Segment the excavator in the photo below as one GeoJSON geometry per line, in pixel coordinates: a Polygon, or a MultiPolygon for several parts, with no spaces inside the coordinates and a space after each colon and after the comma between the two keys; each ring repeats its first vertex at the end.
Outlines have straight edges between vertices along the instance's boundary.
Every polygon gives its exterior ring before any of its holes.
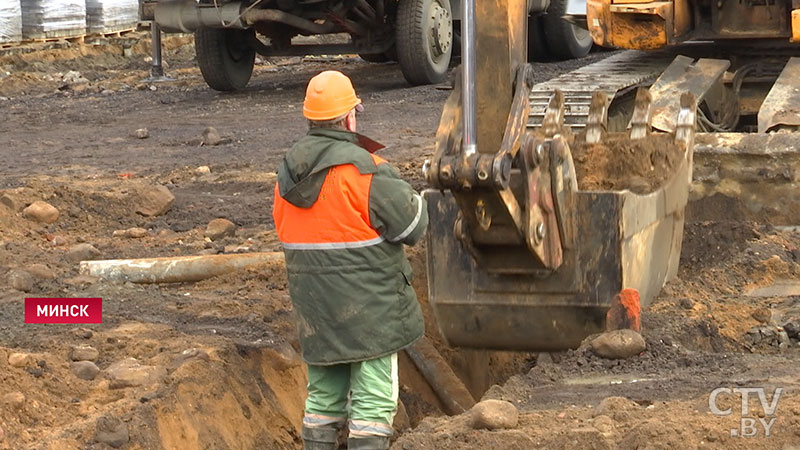
{"type": "Polygon", "coordinates": [[[800,123],[800,59],[794,58],[800,38],[800,2],[785,0],[738,1],[708,0],[639,1],[635,0],[588,0],[585,22],[596,45],[628,49],[544,83],[536,83],[527,58],[525,0],[462,0],[462,62],[440,120],[433,156],[424,163],[430,221],[427,251],[429,299],[441,333],[450,345],[479,349],[553,351],[577,347],[586,336],[604,330],[607,311],[615,295],[625,288],[637,289],[644,308],[677,273],[682,241],[685,211],[689,199],[718,192],[742,198],[749,208],[793,220],[785,211],[798,211],[797,183],[800,173],[796,128],[800,123]],[[595,146],[605,146],[612,164],[646,148],[675,147],[678,155],[659,183],[647,189],[584,186],[578,176],[587,160],[575,155],[595,146]]]}

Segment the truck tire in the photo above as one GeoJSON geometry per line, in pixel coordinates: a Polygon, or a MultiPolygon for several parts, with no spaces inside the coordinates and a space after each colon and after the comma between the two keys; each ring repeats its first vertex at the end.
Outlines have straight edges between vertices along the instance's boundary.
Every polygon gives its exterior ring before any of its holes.
{"type": "Polygon", "coordinates": [[[586,56],[593,46],[593,41],[588,31],[562,19],[562,17],[566,12],[567,4],[567,0],[551,0],[549,8],[547,10],[547,14],[542,17],[542,23],[546,40],[549,50],[554,57],[562,60],[580,58],[586,56]]]}
{"type": "Polygon", "coordinates": [[[253,31],[246,30],[206,28],[200,28],[195,33],[195,48],[198,64],[204,79],[211,88],[218,91],[234,91],[244,88],[251,77],[254,65],[255,51],[247,42],[247,35],[253,31]]]}
{"type": "Polygon", "coordinates": [[[451,9],[449,0],[400,0],[397,13],[396,38],[397,56],[400,67],[406,80],[413,85],[433,84],[442,82],[446,77],[451,58],[453,47],[453,30],[451,9]]]}
{"type": "Polygon", "coordinates": [[[552,59],[544,33],[541,21],[542,15],[528,17],[528,62],[536,62],[547,61],[552,59]]]}

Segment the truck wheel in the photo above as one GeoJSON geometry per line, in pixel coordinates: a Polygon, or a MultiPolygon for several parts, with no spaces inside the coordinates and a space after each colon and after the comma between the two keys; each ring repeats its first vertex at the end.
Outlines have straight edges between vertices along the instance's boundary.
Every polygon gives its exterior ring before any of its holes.
{"type": "Polygon", "coordinates": [[[244,88],[251,77],[254,65],[255,51],[247,42],[247,35],[253,31],[246,30],[205,28],[200,28],[195,33],[195,47],[198,64],[204,79],[211,88],[220,91],[234,91],[244,88]]]}
{"type": "Polygon", "coordinates": [[[593,41],[588,31],[562,19],[562,17],[566,12],[567,4],[567,0],[551,0],[549,8],[547,10],[547,14],[542,17],[542,23],[548,47],[553,56],[560,59],[571,59],[580,58],[587,55],[592,47],[593,41]]]}
{"type": "Polygon", "coordinates": [[[548,45],[546,40],[541,21],[542,16],[536,16],[528,17],[528,61],[532,62],[549,61],[552,57],[548,49],[548,45]]]}
{"type": "Polygon", "coordinates": [[[453,30],[451,9],[449,0],[400,0],[397,15],[396,37],[397,57],[404,76],[411,85],[419,85],[439,83],[445,79],[450,62],[453,44],[453,30]]]}

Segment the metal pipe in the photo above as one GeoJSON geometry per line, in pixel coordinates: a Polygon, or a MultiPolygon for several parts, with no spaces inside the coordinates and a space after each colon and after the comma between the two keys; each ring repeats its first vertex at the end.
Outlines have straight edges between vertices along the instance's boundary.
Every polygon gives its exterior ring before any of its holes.
{"type": "Polygon", "coordinates": [[[151,21],[152,49],[152,65],[150,73],[152,78],[164,77],[164,73],[162,61],[162,52],[161,31],[160,27],[156,21],[151,21]]]}
{"type": "Polygon", "coordinates": [[[463,413],[474,406],[475,400],[472,395],[427,337],[423,337],[413,345],[405,349],[406,353],[423,376],[444,406],[447,414],[456,415],[463,413]]]}
{"type": "Polygon", "coordinates": [[[313,34],[326,34],[335,31],[336,26],[333,22],[317,23],[281,10],[271,9],[252,9],[242,13],[243,7],[242,2],[227,3],[218,7],[211,5],[199,5],[191,0],[161,2],[156,6],[155,13],[156,21],[166,32],[193,32],[202,27],[245,29],[257,22],[279,22],[313,34]]]}
{"type": "Polygon", "coordinates": [[[270,9],[254,9],[244,14],[244,22],[249,25],[262,21],[272,21],[286,24],[296,28],[316,34],[324,34],[329,33],[334,30],[335,26],[332,22],[327,22],[323,24],[319,24],[280,10],[270,9]]]}
{"type": "Polygon", "coordinates": [[[195,256],[169,257],[119,260],[81,261],[78,269],[80,273],[112,281],[140,283],[160,283],[191,282],[198,281],[242,269],[249,266],[273,262],[283,264],[283,252],[268,252],[263,253],[228,254],[195,256]]]}
{"type": "Polygon", "coordinates": [[[191,0],[160,2],[155,7],[155,20],[165,32],[179,32],[188,33],[193,32],[202,27],[217,28],[231,28],[242,29],[247,28],[240,19],[242,2],[227,3],[218,7],[211,5],[201,6],[191,0]]]}
{"type": "Polygon", "coordinates": [[[476,60],[475,43],[476,12],[475,0],[461,0],[462,14],[461,26],[462,34],[462,81],[463,95],[462,102],[464,133],[462,146],[464,157],[468,158],[476,152],[476,137],[477,133],[476,120],[476,60]]]}

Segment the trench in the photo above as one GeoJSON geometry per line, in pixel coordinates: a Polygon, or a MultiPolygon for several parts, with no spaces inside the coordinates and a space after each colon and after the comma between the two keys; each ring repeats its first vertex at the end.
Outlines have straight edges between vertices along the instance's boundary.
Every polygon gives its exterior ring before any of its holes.
{"type": "MultiPolygon", "coordinates": [[[[171,450],[191,448],[228,449],[302,449],[300,436],[306,387],[306,371],[296,347],[289,344],[227,342],[213,352],[212,360],[188,359],[171,373],[171,382],[156,399],[141,406],[142,410],[133,416],[144,423],[138,428],[152,430],[136,438],[150,447],[171,450]]],[[[479,400],[492,385],[501,384],[513,375],[523,373],[532,363],[534,355],[525,353],[497,352],[450,348],[442,342],[427,303],[423,248],[411,250],[409,256],[416,275],[414,285],[425,314],[427,330],[426,342],[431,343],[438,366],[434,365],[439,375],[438,383],[432,383],[405,350],[399,353],[400,390],[398,410],[394,425],[396,437],[416,426],[424,419],[456,413],[442,397],[441,390],[466,389],[474,400],[479,400]]]]}

